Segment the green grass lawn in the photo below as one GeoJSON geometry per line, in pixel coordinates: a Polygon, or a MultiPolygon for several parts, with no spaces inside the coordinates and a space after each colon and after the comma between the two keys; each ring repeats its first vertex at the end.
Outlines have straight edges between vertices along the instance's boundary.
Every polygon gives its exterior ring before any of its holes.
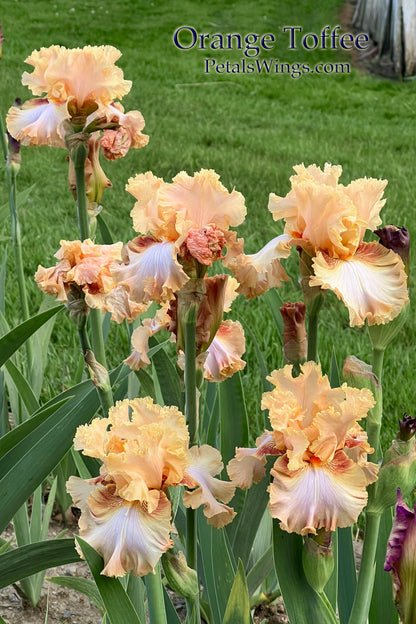
{"type": "MultiPolygon", "coordinates": [[[[388,178],[387,202],[382,214],[384,222],[407,226],[414,241],[416,236],[414,166],[416,159],[415,122],[416,98],[414,81],[393,82],[362,74],[354,68],[349,74],[307,75],[294,79],[290,75],[204,73],[204,58],[238,62],[244,51],[178,50],[173,43],[172,34],[181,25],[193,26],[198,33],[274,33],[279,41],[276,48],[260,56],[290,63],[352,63],[351,53],[326,50],[288,50],[288,37],[281,32],[283,26],[301,25],[305,32],[319,33],[325,25],[337,26],[342,5],[337,0],[286,2],[247,1],[160,1],[88,2],[55,0],[15,0],[2,2],[1,20],[5,37],[1,66],[0,112],[4,116],[16,96],[27,99],[31,96],[20,81],[25,59],[33,49],[54,44],[72,47],[93,44],[113,44],[124,54],[118,63],[134,85],[123,103],[127,110],[138,108],[143,113],[150,142],[146,148],[130,152],[125,159],[103,165],[114,186],[103,197],[104,215],[116,239],[129,240],[133,235],[129,213],[135,200],[123,189],[130,175],[149,170],[168,180],[182,169],[191,174],[202,167],[216,169],[227,188],[235,187],[245,195],[249,214],[238,232],[245,237],[247,252],[253,252],[283,230],[281,224],[275,223],[267,209],[269,193],[286,194],[293,165],[330,162],[344,166],[343,183],[362,176],[388,178]]],[[[24,260],[33,313],[43,300],[32,278],[39,263],[50,266],[61,239],[78,238],[75,206],[68,190],[66,152],[56,148],[23,148],[19,190],[33,188],[21,208],[24,260]]],[[[385,365],[385,418],[388,423],[383,440],[386,445],[395,431],[395,422],[404,411],[414,413],[416,360],[414,315],[412,310],[406,326],[388,350],[385,365]]],[[[369,360],[371,352],[366,330],[349,328],[346,308],[329,292],[321,318],[320,358],[327,369],[334,344],[340,366],[348,353],[369,360]]],[[[250,325],[264,354],[268,370],[281,366],[283,362],[270,308],[264,298],[248,302],[238,299],[231,314],[250,325]]],[[[62,317],[53,334],[53,344],[48,372],[52,391],[70,385],[77,340],[68,321],[62,317]]],[[[2,224],[0,232],[3,247],[9,250],[6,316],[12,325],[19,321],[18,291],[14,278],[7,209],[1,208],[2,224]]],[[[252,344],[248,338],[248,363],[244,376],[250,414],[257,412],[263,383],[252,344]]],[[[114,365],[130,352],[125,331],[111,328],[109,359],[114,365]]],[[[300,299],[295,253],[286,264],[294,280],[279,291],[283,299],[294,301],[300,299]]],[[[0,203],[6,205],[7,197],[3,185],[0,203]]],[[[411,287],[414,283],[415,267],[412,261],[411,287]]]]}

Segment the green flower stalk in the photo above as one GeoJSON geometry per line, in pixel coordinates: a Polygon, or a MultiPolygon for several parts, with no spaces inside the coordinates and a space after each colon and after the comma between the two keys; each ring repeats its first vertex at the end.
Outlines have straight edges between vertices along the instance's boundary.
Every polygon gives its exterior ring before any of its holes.
{"type": "MultiPolygon", "coordinates": [[[[196,322],[198,307],[196,303],[191,303],[185,317],[185,407],[186,421],[188,425],[191,445],[198,443],[198,419],[196,379],[196,322]]],[[[197,518],[195,510],[191,508],[186,510],[186,523],[187,527],[186,538],[186,547],[187,561],[190,568],[197,570],[197,518]]],[[[199,611],[196,607],[199,603],[198,593],[194,600],[187,599],[187,610],[190,618],[193,613],[197,621],[199,621],[199,611]]]]}
{"type": "Polygon", "coordinates": [[[313,258],[303,249],[299,248],[299,264],[302,277],[301,283],[304,295],[304,300],[306,305],[308,321],[307,358],[308,361],[318,361],[318,326],[319,312],[322,306],[324,297],[324,293],[319,286],[311,286],[310,283],[311,278],[314,274],[313,269],[313,258]]]}
{"type": "MultiPolygon", "coordinates": [[[[21,231],[17,203],[17,176],[19,172],[21,164],[20,143],[7,132],[7,143],[6,143],[2,120],[0,118],[0,133],[1,137],[3,154],[6,160],[6,176],[8,187],[11,224],[11,231],[20,303],[23,321],[29,320],[30,314],[24,272],[24,268],[22,252],[21,231]]],[[[31,377],[31,373],[33,361],[33,343],[31,337],[25,342],[28,376],[31,377]]],[[[15,99],[15,106],[20,107],[20,99],[15,99]]],[[[0,29],[0,51],[2,39],[1,28],[0,29]]]]}
{"type": "MultiPolygon", "coordinates": [[[[371,484],[368,489],[368,503],[366,511],[366,523],[362,558],[358,580],[357,589],[351,614],[349,624],[365,624],[368,615],[373,587],[374,577],[374,567],[381,516],[383,509],[392,504],[391,491],[396,479],[400,479],[414,469],[413,449],[409,445],[398,441],[393,452],[387,455],[380,473],[380,483],[371,484]]],[[[377,380],[373,390],[376,406],[369,412],[367,428],[369,444],[375,449],[375,459],[381,459],[380,440],[380,433],[382,422],[383,405],[382,400],[382,380],[383,364],[385,348],[391,342],[403,325],[408,311],[408,305],[404,301],[402,311],[393,320],[386,324],[377,324],[369,325],[368,329],[373,346],[373,357],[372,372],[377,380]]]]}
{"type": "MultiPolygon", "coordinates": [[[[89,143],[89,135],[81,132],[75,132],[67,135],[66,140],[71,160],[74,165],[76,184],[76,197],[78,213],[78,220],[81,238],[83,242],[89,238],[89,220],[85,180],[85,165],[88,153],[89,143]]],[[[109,409],[114,403],[110,384],[108,376],[100,310],[92,308],[89,315],[92,339],[92,346],[96,362],[101,366],[99,376],[93,376],[93,380],[99,393],[102,406],[105,414],[107,414],[109,409]],[[104,369],[106,372],[106,379],[104,379],[104,369]]]]}
{"type": "Polygon", "coordinates": [[[148,604],[150,624],[167,624],[166,612],[164,605],[163,588],[160,569],[160,565],[158,563],[155,567],[155,574],[148,574],[146,577],[146,584],[148,604]]]}
{"type": "MultiPolygon", "coordinates": [[[[370,511],[376,498],[377,482],[368,486],[368,502],[365,514],[365,531],[362,556],[355,597],[350,617],[349,624],[366,624],[373,590],[374,578],[374,565],[378,540],[381,517],[381,512],[370,511]]],[[[374,385],[373,392],[376,404],[369,412],[367,419],[367,426],[368,442],[374,449],[374,459],[378,460],[380,456],[379,442],[382,414],[382,388],[381,384],[384,354],[384,349],[373,349],[373,358],[372,371],[375,379],[370,380],[374,385]]]]}
{"type": "MultiPolygon", "coordinates": [[[[205,288],[203,282],[200,278],[191,278],[178,295],[178,327],[184,326],[185,374],[184,372],[185,392],[185,413],[190,439],[190,445],[198,445],[198,417],[197,394],[196,359],[196,325],[199,307],[205,288]]],[[[186,552],[188,566],[196,571],[197,567],[197,517],[194,509],[188,508],[186,512],[186,552]]],[[[190,622],[199,622],[199,592],[195,596],[187,599],[187,611],[190,622]]]]}
{"type": "Polygon", "coordinates": [[[74,131],[74,127],[67,123],[67,127],[68,131],[66,135],[66,142],[70,158],[75,170],[76,190],[76,198],[78,213],[78,221],[81,238],[81,240],[88,239],[90,234],[89,229],[89,220],[87,207],[87,203],[85,179],[85,165],[89,148],[89,136],[87,133],[74,131]]]}

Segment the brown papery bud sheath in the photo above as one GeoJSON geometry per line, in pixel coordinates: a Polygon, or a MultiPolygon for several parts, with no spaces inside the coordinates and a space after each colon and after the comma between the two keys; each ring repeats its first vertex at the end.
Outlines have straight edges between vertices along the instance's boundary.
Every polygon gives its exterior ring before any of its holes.
{"type": "Polygon", "coordinates": [[[302,302],[293,303],[287,302],[280,309],[283,319],[284,324],[283,333],[283,349],[286,363],[290,364],[301,363],[307,360],[307,336],[305,324],[306,305],[302,302]]]}

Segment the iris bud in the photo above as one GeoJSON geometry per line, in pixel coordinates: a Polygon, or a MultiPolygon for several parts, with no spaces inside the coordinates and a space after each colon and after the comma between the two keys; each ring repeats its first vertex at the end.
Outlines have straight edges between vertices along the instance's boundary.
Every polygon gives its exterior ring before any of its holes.
{"type": "Polygon", "coordinates": [[[334,556],[332,550],[332,543],[331,532],[320,529],[316,535],[307,535],[305,539],[302,558],[304,572],[310,586],[318,593],[322,593],[334,570],[334,556]]]}
{"type": "Polygon", "coordinates": [[[189,600],[194,600],[199,591],[198,584],[197,572],[187,565],[186,559],[182,551],[175,553],[171,551],[167,551],[162,557],[162,564],[166,579],[172,590],[177,594],[189,600]]]}
{"type": "Polygon", "coordinates": [[[287,302],[280,308],[280,312],[283,318],[284,327],[283,328],[283,349],[286,363],[290,364],[305,363],[307,356],[307,336],[305,324],[306,305],[302,302],[293,303],[287,302]]]}

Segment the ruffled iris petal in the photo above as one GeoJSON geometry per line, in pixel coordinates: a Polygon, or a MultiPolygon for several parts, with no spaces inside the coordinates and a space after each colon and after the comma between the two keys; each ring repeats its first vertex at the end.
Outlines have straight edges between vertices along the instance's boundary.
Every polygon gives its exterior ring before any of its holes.
{"type": "Polygon", "coordinates": [[[235,457],[229,463],[227,467],[227,472],[234,485],[242,489],[250,488],[254,483],[258,483],[265,475],[266,455],[273,455],[280,454],[275,445],[272,432],[267,431],[256,440],[256,447],[252,448],[237,448],[235,457]]]}
{"type": "Polygon", "coordinates": [[[127,290],[122,286],[115,286],[110,292],[103,294],[95,294],[87,293],[85,299],[88,306],[92,308],[98,308],[103,313],[109,312],[111,315],[111,320],[120,323],[126,320],[130,322],[138,317],[148,308],[148,304],[143,304],[133,301],[129,298],[127,290]]]}
{"type": "Polygon", "coordinates": [[[272,516],[279,519],[284,530],[301,534],[315,533],[318,529],[323,528],[327,531],[333,531],[338,527],[346,527],[354,523],[367,502],[366,486],[376,480],[377,467],[374,463],[373,477],[370,481],[362,467],[356,464],[341,451],[337,451],[331,462],[317,465],[307,464],[298,470],[292,471],[288,469],[288,459],[285,455],[277,460],[271,473],[274,479],[270,487],[270,501],[269,508],[272,516]]]}
{"type": "Polygon", "coordinates": [[[105,565],[101,575],[121,577],[130,572],[137,576],[143,576],[152,572],[163,553],[171,547],[172,543],[169,536],[171,529],[171,505],[164,493],[158,491],[158,502],[151,514],[138,502],[127,502],[114,493],[114,483],[101,483],[102,479],[91,479],[86,481],[72,476],[67,483],[67,488],[73,499],[75,505],[81,509],[81,517],[79,523],[81,536],[103,557],[105,565]]]}
{"type": "Polygon", "coordinates": [[[382,222],[379,214],[387,199],[381,199],[385,188],[387,184],[387,180],[382,180],[371,178],[362,178],[352,181],[349,185],[344,187],[344,192],[352,201],[356,207],[358,217],[361,221],[363,225],[362,236],[364,236],[365,229],[375,230],[382,222]]]}
{"type": "Polygon", "coordinates": [[[361,239],[361,230],[360,225],[357,221],[357,211],[351,200],[340,188],[318,183],[310,179],[305,179],[293,185],[292,190],[283,198],[270,193],[269,208],[275,220],[284,218],[286,222],[285,233],[292,237],[294,244],[302,246],[312,256],[317,249],[325,250],[332,257],[348,257],[354,253],[361,239]]]}
{"type": "Polygon", "coordinates": [[[274,238],[255,254],[244,254],[243,247],[244,240],[232,241],[227,245],[227,254],[223,261],[224,265],[231,269],[240,285],[238,289],[239,294],[243,294],[248,298],[253,298],[262,294],[271,288],[281,286],[283,281],[288,281],[290,280],[280,262],[281,258],[287,258],[290,253],[290,248],[287,244],[291,238],[288,235],[284,234],[274,238]]]}
{"type": "Polygon", "coordinates": [[[162,187],[160,194],[161,207],[175,208],[177,221],[176,228],[183,240],[188,233],[190,228],[200,229],[209,224],[215,225],[224,232],[231,226],[236,226],[242,223],[246,214],[244,198],[236,189],[229,193],[219,180],[219,176],[215,171],[203,169],[190,177],[186,172],[181,172],[173,178],[173,183],[162,187]]]}
{"type": "Polygon", "coordinates": [[[219,382],[231,376],[236,372],[245,368],[245,363],[241,358],[245,350],[245,339],[243,329],[241,325],[238,321],[227,320],[222,322],[215,336],[207,350],[207,356],[204,362],[204,377],[209,381],[214,381],[219,382]]]}
{"type": "Polygon", "coordinates": [[[87,455],[100,458],[103,462],[106,472],[110,474],[117,487],[117,493],[126,500],[146,502],[148,510],[152,511],[158,500],[158,490],[180,482],[189,463],[187,448],[190,439],[183,414],[175,407],[162,407],[153,403],[152,398],[119,401],[110,409],[108,418],[94,419],[91,424],[79,427],[74,440],[75,448],[87,455]]]}
{"type": "Polygon", "coordinates": [[[131,299],[140,303],[145,303],[153,301],[160,302],[168,300],[188,281],[188,277],[177,261],[174,244],[169,242],[160,242],[151,237],[138,237],[125,248],[128,258],[128,264],[113,264],[112,273],[116,282],[124,286],[128,291],[131,299]]]}
{"type": "Polygon", "coordinates": [[[149,338],[162,329],[168,327],[171,320],[167,313],[168,304],[164,304],[156,313],[152,319],[148,318],[143,320],[141,325],[134,330],[131,337],[131,341],[133,349],[131,354],[124,362],[133,370],[138,370],[145,367],[151,363],[147,355],[149,348],[149,338]]]}
{"type": "Polygon", "coordinates": [[[407,279],[402,260],[397,254],[376,242],[362,243],[353,257],[346,261],[330,257],[324,253],[318,252],[313,264],[315,275],[310,278],[310,285],[333,290],[348,308],[350,316],[350,326],[363,325],[367,319],[369,325],[387,323],[396,317],[408,302],[407,279]]]}
{"type": "Polygon", "coordinates": [[[204,445],[199,448],[195,447],[189,448],[190,464],[186,470],[184,482],[188,487],[197,487],[192,491],[186,490],[183,496],[184,506],[195,509],[204,504],[204,514],[207,519],[208,523],[220,528],[231,522],[236,514],[231,508],[224,504],[230,501],[234,494],[236,488],[232,483],[221,481],[213,476],[222,471],[223,465],[219,451],[208,445],[204,445]]]}
{"type": "Polygon", "coordinates": [[[21,108],[13,106],[10,109],[7,116],[7,127],[10,134],[24,145],[47,145],[65,148],[65,143],[59,131],[60,125],[64,119],[68,118],[66,103],[60,104],[51,103],[44,99],[33,99],[24,103],[21,108]]]}
{"type": "Polygon", "coordinates": [[[47,94],[48,99],[61,102],[73,96],[80,106],[87,100],[93,100],[108,105],[112,100],[121,98],[131,90],[131,81],[124,80],[122,70],[114,65],[122,53],[116,48],[110,45],[96,46],[89,46],[68,49],[63,46],[54,45],[47,48],[33,51],[25,61],[34,67],[34,71],[30,74],[25,71],[22,78],[22,83],[30,88],[35,95],[47,94]]]}

